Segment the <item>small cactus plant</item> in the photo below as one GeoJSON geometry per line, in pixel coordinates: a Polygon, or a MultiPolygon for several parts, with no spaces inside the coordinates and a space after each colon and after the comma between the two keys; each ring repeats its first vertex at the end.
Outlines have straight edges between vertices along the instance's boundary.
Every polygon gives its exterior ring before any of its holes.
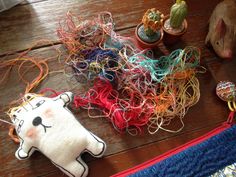
{"type": "Polygon", "coordinates": [[[187,15],[187,5],[185,1],[183,0],[176,0],[176,3],[171,7],[170,16],[170,26],[173,28],[179,28],[181,27],[183,22],[187,15]]]}
{"type": "Polygon", "coordinates": [[[160,12],[154,8],[150,9],[148,9],[144,15],[142,20],[143,26],[144,24],[144,29],[147,36],[152,36],[160,29],[161,29],[163,21],[164,15],[160,12]]]}

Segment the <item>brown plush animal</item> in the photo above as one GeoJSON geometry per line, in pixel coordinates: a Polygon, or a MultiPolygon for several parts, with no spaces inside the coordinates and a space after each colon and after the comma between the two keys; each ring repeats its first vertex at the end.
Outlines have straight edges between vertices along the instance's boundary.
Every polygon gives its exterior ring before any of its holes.
{"type": "Polygon", "coordinates": [[[210,43],[217,54],[219,56],[222,58],[229,59],[233,57],[233,53],[235,49],[236,45],[236,0],[225,0],[223,1],[217,5],[212,14],[209,21],[209,31],[205,40],[205,43],[208,44],[210,43]]]}

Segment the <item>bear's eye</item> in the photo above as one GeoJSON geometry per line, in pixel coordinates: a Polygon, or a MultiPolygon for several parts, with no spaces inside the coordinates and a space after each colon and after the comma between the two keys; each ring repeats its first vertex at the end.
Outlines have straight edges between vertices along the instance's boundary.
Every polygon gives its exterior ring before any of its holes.
{"type": "Polygon", "coordinates": [[[37,104],[36,102],[36,107],[38,107],[42,105],[45,101],[46,100],[40,100],[37,104]]]}
{"type": "Polygon", "coordinates": [[[12,118],[15,123],[16,123],[20,120],[16,118],[16,115],[13,115],[12,118]]]}

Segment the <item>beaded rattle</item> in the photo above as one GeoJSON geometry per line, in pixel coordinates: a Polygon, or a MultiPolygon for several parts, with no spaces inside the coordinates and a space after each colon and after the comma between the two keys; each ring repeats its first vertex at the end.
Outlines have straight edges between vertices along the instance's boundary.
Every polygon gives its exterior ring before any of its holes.
{"type": "Polygon", "coordinates": [[[216,89],[216,93],[218,97],[222,100],[227,102],[228,106],[228,109],[229,107],[230,111],[235,112],[236,110],[236,87],[234,83],[229,81],[222,81],[218,83],[216,89]]]}

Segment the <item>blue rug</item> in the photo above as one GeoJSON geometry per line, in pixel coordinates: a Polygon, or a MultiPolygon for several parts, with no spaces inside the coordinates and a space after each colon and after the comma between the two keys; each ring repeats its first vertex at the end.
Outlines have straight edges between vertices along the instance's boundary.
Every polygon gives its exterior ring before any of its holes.
{"type": "Polygon", "coordinates": [[[132,177],[206,177],[211,175],[222,169],[227,166],[236,163],[236,125],[232,126],[225,124],[212,131],[207,134],[188,143],[151,160],[140,165],[117,174],[112,176],[115,177],[127,176],[132,177]]]}

